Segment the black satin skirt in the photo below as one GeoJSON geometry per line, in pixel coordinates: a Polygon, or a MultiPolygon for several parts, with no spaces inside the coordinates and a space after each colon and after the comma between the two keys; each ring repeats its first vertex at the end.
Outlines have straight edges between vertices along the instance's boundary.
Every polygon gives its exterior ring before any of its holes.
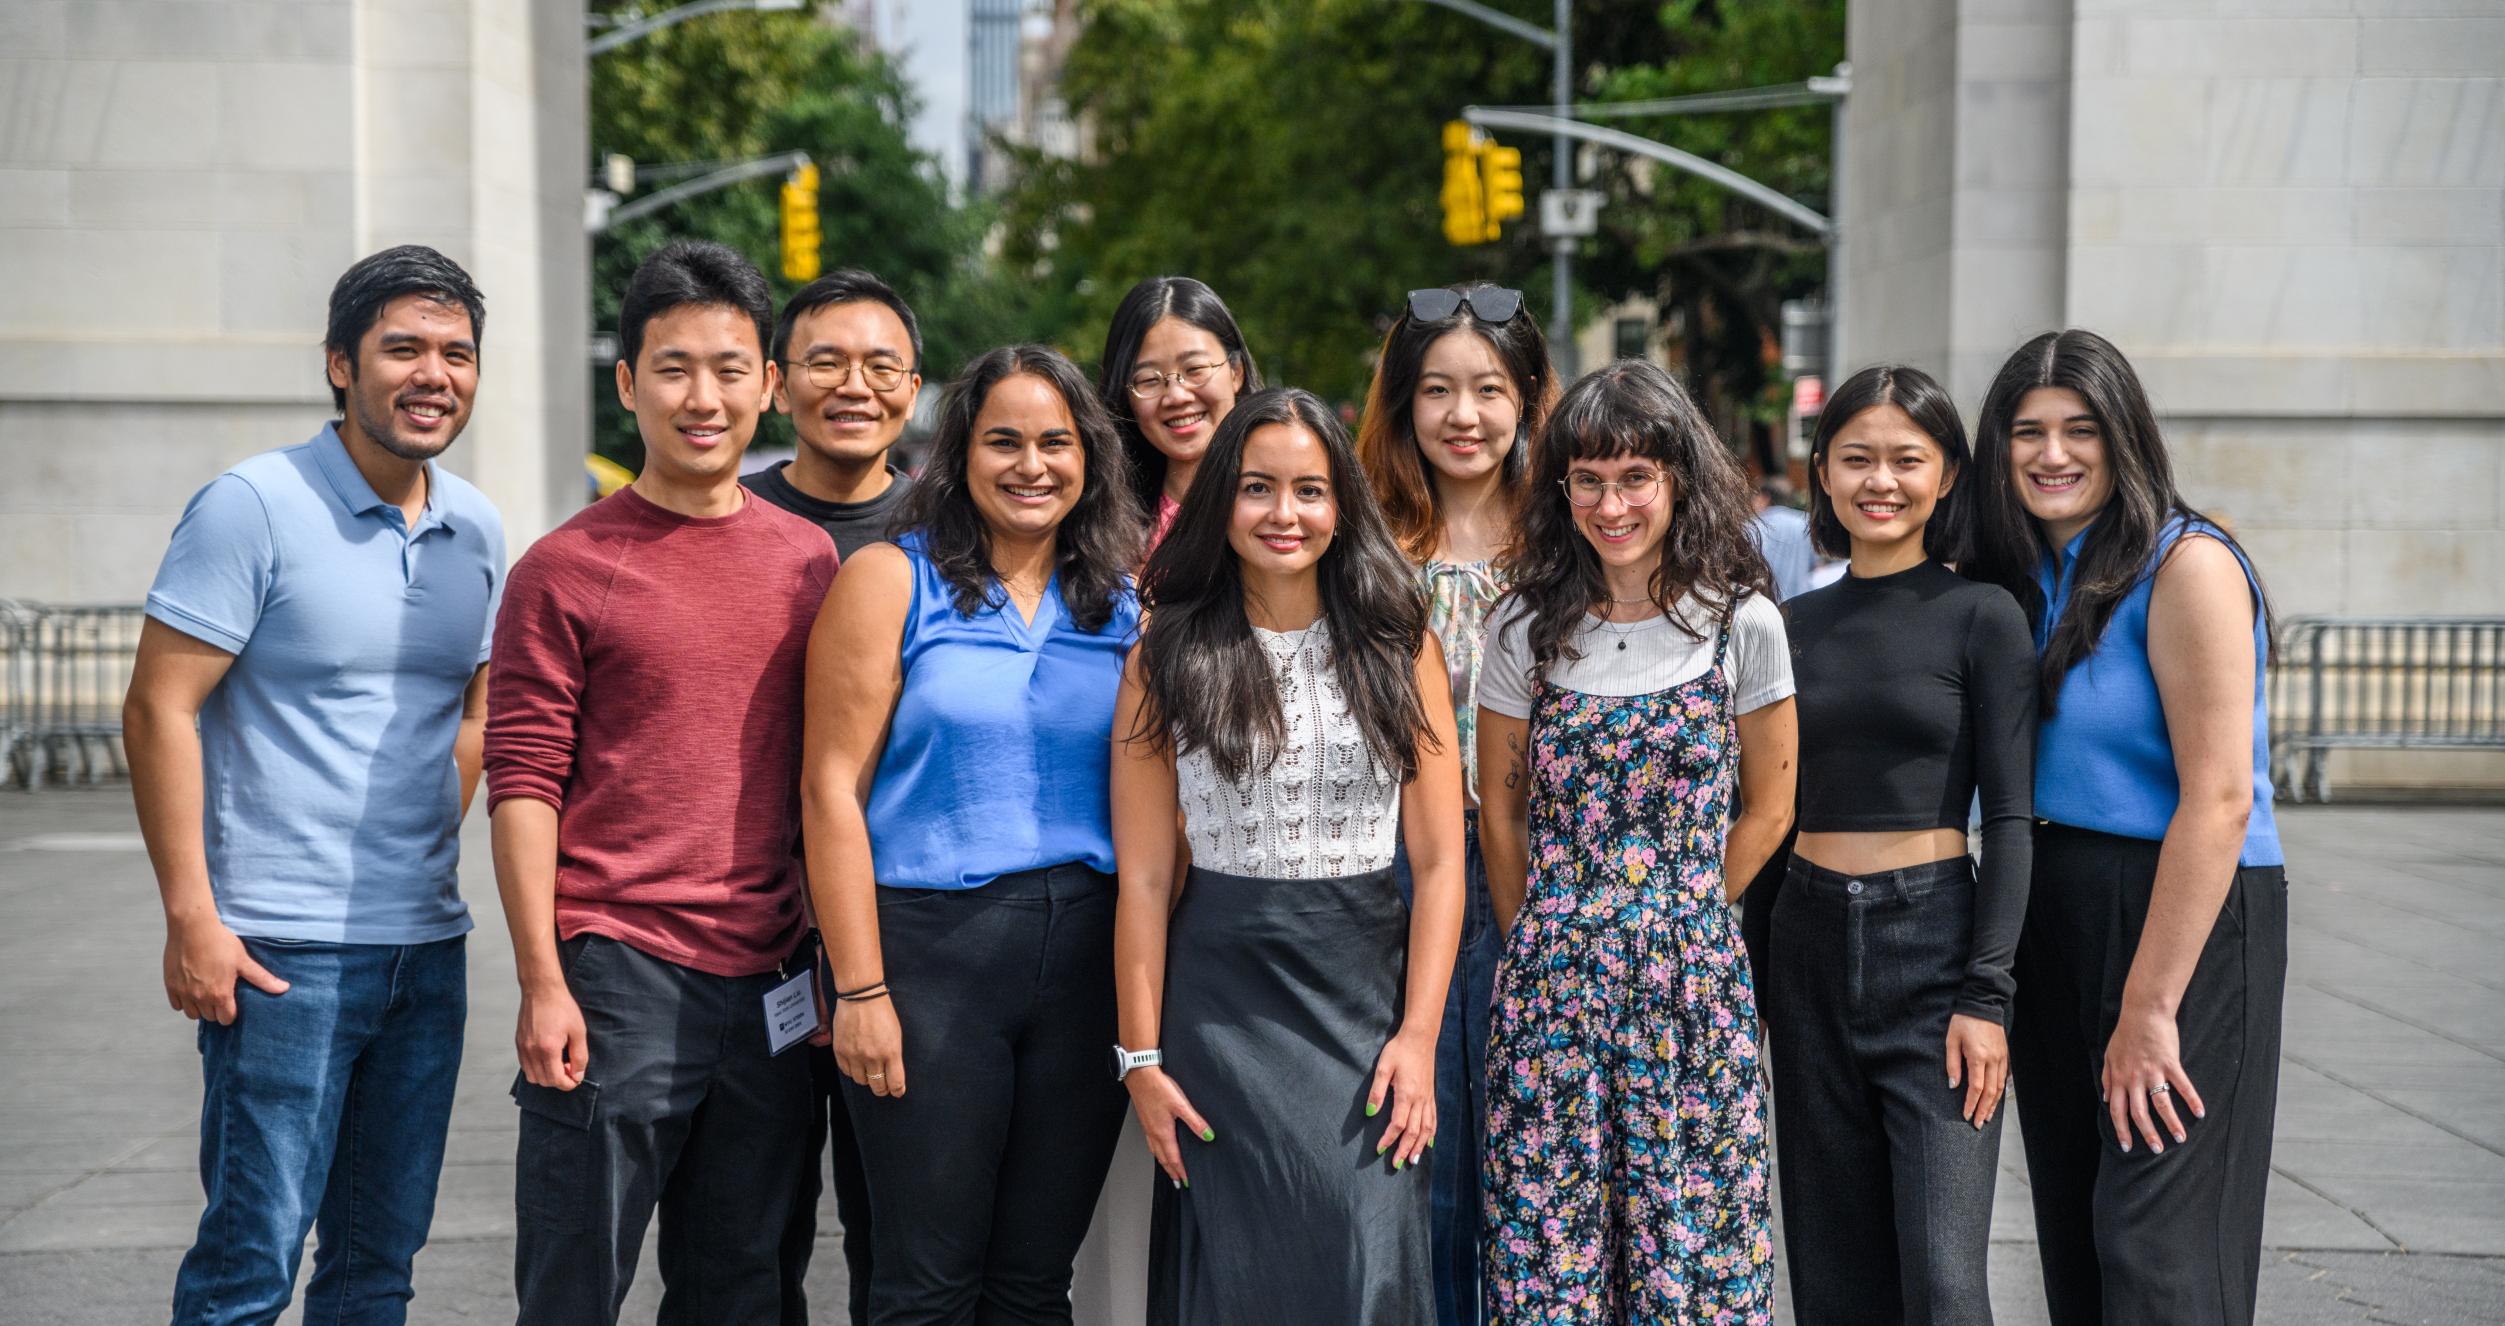
{"type": "MultiPolygon", "coordinates": [[[[1391,1102],[1369,1119],[1365,1100],[1380,1053],[1399,1023],[1410,916],[1389,870],[1326,880],[1263,880],[1193,868],[1170,923],[1161,1037],[1166,1069],[1215,1133],[1214,1142],[1183,1139],[1188,1190],[1155,1173],[1147,1319],[1156,1326],[1433,1326],[1428,1165],[1423,1162],[1396,1172],[1379,1146],[1392,1116],[1391,1102]]],[[[1440,1129],[1470,1127],[1472,1120],[1441,1120],[1440,1129]]]]}

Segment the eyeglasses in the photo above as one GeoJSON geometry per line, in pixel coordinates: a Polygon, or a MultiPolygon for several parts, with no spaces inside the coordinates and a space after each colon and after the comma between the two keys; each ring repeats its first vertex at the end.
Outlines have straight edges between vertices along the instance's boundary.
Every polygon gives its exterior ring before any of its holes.
{"type": "Polygon", "coordinates": [[[1465,305],[1478,320],[1494,324],[1509,322],[1523,310],[1523,296],[1520,290],[1490,286],[1459,292],[1442,288],[1411,290],[1407,296],[1407,312],[1412,321],[1439,322],[1451,317],[1465,305]]]}
{"type": "Polygon", "coordinates": [[[1628,472],[1616,481],[1605,481],[1590,472],[1576,472],[1560,482],[1570,502],[1579,509],[1597,506],[1609,490],[1616,489],[1625,505],[1631,508],[1646,506],[1656,499],[1664,485],[1659,473],[1640,469],[1628,472]]]}
{"type": "Polygon", "coordinates": [[[787,365],[801,371],[814,388],[832,391],[848,382],[857,368],[872,391],[883,392],[894,390],[905,382],[910,371],[905,365],[890,359],[856,361],[840,355],[830,355],[805,361],[786,361],[787,365]]]}
{"type": "Polygon", "coordinates": [[[1196,390],[1211,381],[1215,373],[1228,365],[1227,359],[1190,365],[1171,373],[1146,372],[1135,374],[1128,384],[1130,395],[1143,400],[1159,395],[1168,390],[1171,384],[1179,383],[1188,389],[1196,390]]]}

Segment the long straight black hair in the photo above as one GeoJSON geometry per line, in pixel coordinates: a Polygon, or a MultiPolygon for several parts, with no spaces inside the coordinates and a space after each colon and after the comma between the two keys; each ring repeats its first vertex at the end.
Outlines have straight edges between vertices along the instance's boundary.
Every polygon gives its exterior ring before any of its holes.
{"type": "Polygon", "coordinates": [[[967,476],[977,417],[993,389],[1007,378],[1025,374],[1042,380],[1064,400],[1078,433],[1084,456],[1083,486],[1077,501],[1056,531],[1056,570],[1063,602],[1081,631],[1101,630],[1130,589],[1126,575],[1137,563],[1142,531],[1125,458],[1110,424],[1080,371],[1058,351],[1035,344],[993,349],[974,360],[945,392],[928,464],[894,523],[899,533],[919,532],[928,558],[951,584],[956,610],[968,616],[1007,603],[990,558],[990,531],[968,488],[967,476]]]}
{"type": "Polygon", "coordinates": [[[1577,526],[1563,485],[1573,461],[1640,457],[1660,466],[1667,489],[1653,501],[1670,504],[1669,523],[1649,585],[1649,594],[1674,626],[1692,639],[1705,639],[1708,629],[1728,622],[1750,592],[1773,598],[1771,574],[1748,529],[1753,513],[1749,482],[1688,392],[1664,369],[1647,361],[1626,358],[1592,372],[1569,387],[1550,416],[1539,445],[1533,480],[1522,493],[1514,543],[1503,561],[1512,593],[1524,606],[1534,670],[1541,675],[1562,654],[1572,657],[1572,639],[1585,614],[1610,597],[1598,555],[1577,526]],[[1710,620],[1692,623],[1679,610],[1680,600],[1692,593],[1710,620]]]}
{"type": "Polygon", "coordinates": [[[1416,681],[1416,661],[1427,620],[1414,572],[1396,545],[1343,428],[1327,405],[1304,390],[1279,387],[1240,399],[1216,431],[1169,536],[1149,558],[1140,590],[1147,618],[1139,651],[1146,693],[1138,734],[1179,754],[1207,750],[1221,775],[1232,781],[1269,767],[1287,738],[1284,717],[1264,653],[1251,632],[1240,560],[1228,539],[1246,443],[1252,431],[1275,424],[1298,428],[1318,438],[1327,456],[1338,517],[1335,534],[1317,563],[1318,594],[1350,720],[1363,734],[1374,759],[1405,783],[1417,774],[1419,742],[1432,740],[1416,681]]]}
{"type": "Polygon", "coordinates": [[[1159,276],[1142,279],[1126,294],[1109,323],[1106,343],[1098,371],[1098,394],[1116,429],[1129,461],[1134,495],[1144,522],[1153,522],[1168,468],[1165,456],[1148,442],[1139,426],[1136,403],[1127,386],[1144,339],[1155,324],[1171,316],[1206,331],[1219,342],[1229,362],[1243,374],[1238,400],[1262,388],[1260,374],[1238,324],[1222,299],[1205,283],[1186,276],[1159,276]]]}
{"type": "Polygon", "coordinates": [[[2080,548],[2067,608],[2041,653],[2039,663],[2040,710],[2046,717],[2056,713],[2060,689],[2069,671],[2095,649],[2121,602],[2145,578],[2155,576],[2155,554],[2169,521],[2191,521],[2238,552],[2257,588],[2257,607],[2268,627],[2266,597],[2258,594],[2259,576],[2230,533],[2183,501],[2176,487],[2168,452],[2146,393],[2128,359],[2111,342],[2089,330],[2073,329],[2041,334],[2022,345],[2004,364],[1987,392],[1977,428],[1975,459],[1974,541],[1965,574],[2007,588],[2039,627],[2049,609],[2034,574],[2051,546],[2023,503],[2009,452],[2012,421],[2026,394],[2040,388],[2068,389],[2081,397],[2097,424],[2112,489],[2080,548]]]}
{"type": "Polygon", "coordinates": [[[1965,556],[1974,505],[1967,479],[1971,469],[1971,453],[1963,424],[1953,400],[1935,379],[1918,369],[1901,365],[1874,365],[1855,373],[1828,399],[1817,422],[1809,463],[1814,480],[1809,486],[1809,527],[1814,548],[1832,557],[1849,557],[1852,543],[1824,486],[1823,471],[1838,434],[1863,412],[1890,404],[1903,411],[1940,451],[1944,471],[1953,481],[1949,492],[1939,497],[1921,535],[1924,554],[1937,561],[1957,563],[1965,556]]]}

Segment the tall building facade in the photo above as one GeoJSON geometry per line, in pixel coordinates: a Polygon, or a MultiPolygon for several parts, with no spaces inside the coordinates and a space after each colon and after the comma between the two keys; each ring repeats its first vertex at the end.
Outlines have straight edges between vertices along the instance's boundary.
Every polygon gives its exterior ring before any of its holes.
{"type": "Polygon", "coordinates": [[[223,468],[252,453],[305,440],[332,414],[320,350],[330,285],[357,257],[400,242],[427,242],[458,260],[479,280],[489,307],[474,421],[444,462],[481,486],[503,511],[515,552],[581,502],[587,415],[581,383],[585,335],[583,20],[580,0],[327,0],[167,5],[108,0],[17,4],[0,4],[0,86],[12,90],[0,126],[0,501],[0,597],[69,602],[137,602],[184,501],[223,468]]]}
{"type": "Polygon", "coordinates": [[[1847,112],[1844,203],[1847,346],[1856,365],[1893,359],[1939,370],[1971,413],[2004,355],[2032,333],[2068,325],[2097,329],[2129,352],[2154,397],[2190,500],[2230,521],[2258,559],[2280,614],[2505,613],[2505,10],[2482,0],[1859,0],[1848,11],[1854,88],[1847,112]]]}

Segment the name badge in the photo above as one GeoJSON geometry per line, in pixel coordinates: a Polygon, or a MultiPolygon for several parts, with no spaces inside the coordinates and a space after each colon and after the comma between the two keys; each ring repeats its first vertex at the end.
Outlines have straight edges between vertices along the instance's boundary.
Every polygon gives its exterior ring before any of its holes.
{"type": "Polygon", "coordinates": [[[799,973],[768,991],[763,999],[765,1019],[771,1054],[778,1055],[818,1031],[819,1023],[814,991],[814,967],[804,967],[799,973]]]}

